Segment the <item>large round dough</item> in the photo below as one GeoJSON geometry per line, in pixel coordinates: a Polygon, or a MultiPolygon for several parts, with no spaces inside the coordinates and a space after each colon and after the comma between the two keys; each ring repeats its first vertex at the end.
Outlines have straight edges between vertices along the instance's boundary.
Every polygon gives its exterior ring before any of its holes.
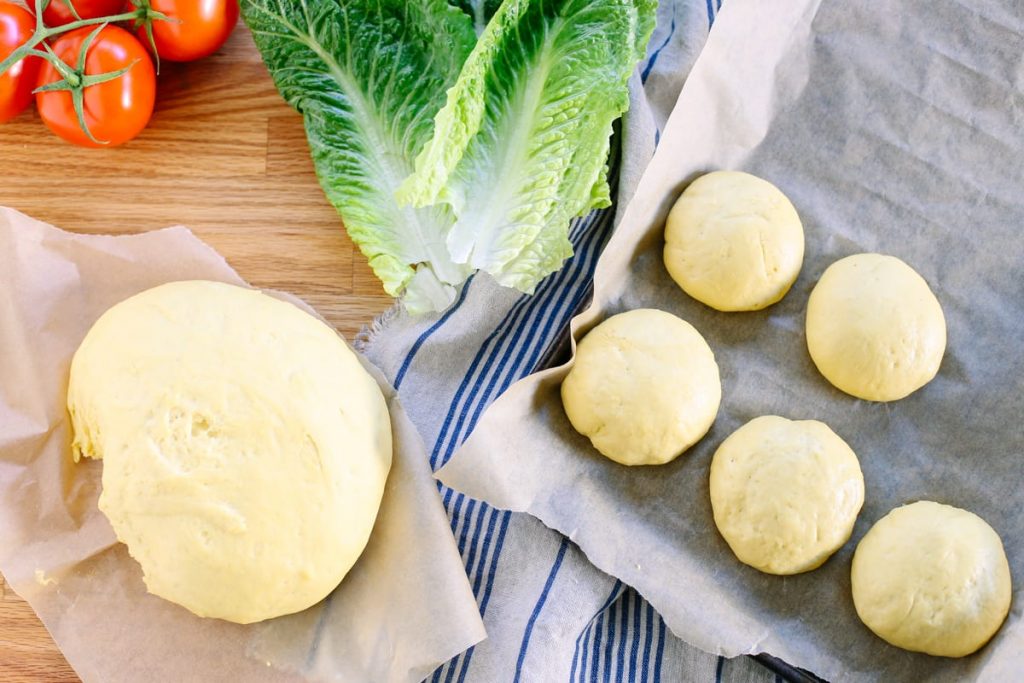
{"type": "Polygon", "coordinates": [[[690,296],[720,311],[750,311],[762,309],[781,300],[797,278],[804,256],[804,233],[798,214],[786,196],[771,183],[747,173],[720,171],[706,174],[690,184],[673,207],[666,223],[664,257],[665,265],[675,282],[690,296]]]}
{"type": "Polygon", "coordinates": [[[739,560],[764,572],[787,575],[813,570],[822,564],[849,539],[864,499],[864,482],[858,459],[852,449],[824,423],[812,420],[793,421],[777,416],[763,416],[754,419],[738,429],[723,442],[714,455],[710,475],[710,493],[716,526],[739,560]]]}
{"type": "Polygon", "coordinates": [[[1007,616],[1011,600],[1011,575],[1000,537],[984,520],[969,511],[929,501],[921,501],[894,509],[875,524],[858,545],[853,560],[851,577],[853,599],[858,616],[877,635],[897,647],[939,656],[961,657],[976,651],[994,635],[1007,616]]]}
{"type": "Polygon", "coordinates": [[[900,259],[887,255],[867,253],[846,257],[832,264],[824,273],[812,292],[808,304],[806,323],[807,344],[813,362],[828,381],[841,390],[858,398],[875,401],[891,401],[901,399],[928,383],[938,372],[946,345],[946,325],[941,306],[923,278],[900,259]]]}
{"type": "Polygon", "coordinates": [[[338,585],[364,549],[375,520],[392,457],[389,415],[380,388],[340,337],[320,320],[292,305],[253,290],[212,282],[189,281],[167,284],[143,292],[112,307],[91,328],[72,360],[68,401],[73,426],[75,454],[104,460],[99,506],[142,569],[147,589],[202,616],[248,623],[302,610],[320,601],[338,585]]]}
{"type": "Polygon", "coordinates": [[[579,343],[574,364],[562,385],[561,394],[566,412],[575,429],[589,438],[595,447],[608,458],[625,465],[654,465],[671,461],[696,442],[708,431],[716,416],[721,397],[721,386],[718,368],[711,349],[700,334],[688,323],[667,312],[651,309],[638,309],[610,317],[588,333],[579,343]]]}

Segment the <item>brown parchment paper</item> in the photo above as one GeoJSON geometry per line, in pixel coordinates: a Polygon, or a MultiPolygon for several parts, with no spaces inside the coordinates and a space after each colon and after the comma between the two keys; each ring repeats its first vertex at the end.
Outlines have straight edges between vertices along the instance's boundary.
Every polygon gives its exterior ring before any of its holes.
{"type": "Polygon", "coordinates": [[[89,236],[66,233],[9,209],[0,208],[0,568],[12,588],[32,605],[75,670],[86,681],[418,681],[443,662],[484,638],[483,625],[418,436],[382,374],[363,360],[386,394],[392,419],[395,455],[380,512],[367,548],[344,582],[325,601],[301,613],[247,626],[196,617],[184,609],[146,593],[139,569],[97,508],[102,462],[72,463],[65,394],[71,356],[92,323],[106,308],[144,289],[173,280],[206,279],[245,284],[223,259],[181,226],[137,236],[89,236]]]}
{"type": "Polygon", "coordinates": [[[722,368],[723,404],[711,433],[677,461],[661,467],[624,468],[600,456],[566,419],[557,390],[567,367],[537,373],[514,386],[491,407],[463,448],[438,475],[446,484],[501,507],[529,512],[574,540],[597,566],[635,587],[661,612],[674,634],[708,651],[730,656],[765,651],[833,680],[893,681],[1024,680],[1024,156],[1024,8],[1018,0],[876,0],[872,2],[727,0],[667,125],[661,143],[597,268],[594,305],[571,324],[575,339],[610,314],[642,306],[666,309],[691,322],[706,336],[722,368]],[[857,619],[850,595],[851,552],[870,526],[892,508],[921,498],[971,509],[987,520],[1004,539],[1015,587],[1010,617],[992,642],[972,657],[954,660],[904,652],[873,636],[857,619]],[[819,570],[793,577],[771,577],[738,563],[714,527],[707,485],[710,457],[725,437],[748,420],[763,414],[824,420],[858,452],[866,481],[866,501],[851,541],[819,570]],[[803,321],[809,292],[829,263],[864,250],[895,254],[916,268],[935,290],[948,322],[948,347],[937,379],[905,400],[888,404],[859,401],[834,389],[818,374],[807,354],[803,321]],[[676,288],[661,263],[666,213],[690,180],[714,169],[746,170],[773,181],[792,199],[804,222],[808,249],[800,278],[783,302],[758,313],[720,313],[698,303],[676,288]]]}

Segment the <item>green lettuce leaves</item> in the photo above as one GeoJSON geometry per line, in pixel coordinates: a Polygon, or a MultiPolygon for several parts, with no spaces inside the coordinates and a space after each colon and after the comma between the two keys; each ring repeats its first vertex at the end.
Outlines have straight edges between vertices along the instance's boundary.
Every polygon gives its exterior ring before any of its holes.
{"type": "Polygon", "coordinates": [[[453,84],[476,38],[469,15],[441,0],[342,2],[331,0],[244,0],[241,5],[245,20],[282,97],[303,115],[307,136],[319,181],[329,201],[340,213],[351,238],[364,254],[387,292],[393,296],[405,295],[407,307],[416,311],[444,309],[455,296],[455,288],[467,278],[471,268],[452,259],[445,242],[454,219],[448,207],[413,208],[400,206],[393,196],[400,183],[412,171],[415,155],[432,136],[434,115],[445,102],[445,91],[453,84]]]}
{"type": "Polygon", "coordinates": [[[389,294],[400,296],[411,313],[447,308],[470,273],[483,269],[503,284],[528,292],[572,254],[568,237],[569,219],[610,203],[606,170],[612,124],[628,106],[627,80],[643,52],[654,23],[656,0],[408,0],[241,0],[243,16],[282,96],[302,114],[320,184],[389,294]]]}
{"type": "Polygon", "coordinates": [[[446,241],[455,260],[492,274],[499,283],[528,292],[573,253],[567,236],[570,219],[611,203],[605,171],[613,123],[628,107],[627,82],[654,26],[655,3],[626,0],[570,0],[562,2],[506,0],[492,19],[470,55],[435,122],[434,136],[416,161],[416,172],[399,189],[398,199],[415,206],[450,205],[457,219],[446,241]]]}

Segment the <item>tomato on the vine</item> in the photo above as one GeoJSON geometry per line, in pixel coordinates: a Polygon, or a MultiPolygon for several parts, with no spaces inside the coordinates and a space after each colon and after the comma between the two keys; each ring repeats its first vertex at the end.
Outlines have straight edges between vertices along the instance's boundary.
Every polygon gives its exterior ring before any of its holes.
{"type": "MultiPolygon", "coordinates": [[[[32,92],[35,87],[41,64],[38,57],[29,56],[20,60],[0,76],[0,122],[8,121],[24,111],[32,101],[32,92]]],[[[35,18],[20,6],[7,2],[0,2],[0,60],[4,59],[33,36],[35,25],[35,18]]]]}
{"type": "MultiPolygon", "coordinates": [[[[76,80],[127,69],[122,76],[93,85],[85,85],[82,96],[85,122],[96,143],[80,125],[71,92],[64,90],[37,92],[36,103],[41,119],[56,134],[69,142],[88,147],[114,146],[132,139],[145,128],[151,116],[155,100],[155,71],[149,54],[132,34],[115,26],[104,26],[88,49],[83,65],[77,64],[83,44],[94,31],[95,27],[84,27],[59,36],[51,47],[57,56],[74,71],[76,80]]],[[[60,81],[64,78],[53,64],[46,63],[40,75],[39,87],[60,81]]]]}
{"type": "MultiPolygon", "coordinates": [[[[157,53],[161,59],[180,62],[192,61],[212,54],[224,44],[234,29],[239,19],[239,0],[130,0],[135,7],[147,7],[166,16],[170,20],[152,20],[152,35],[157,53]]],[[[145,25],[136,28],[136,34],[144,45],[150,45],[145,25]]]]}
{"type": "Polygon", "coordinates": [[[114,15],[118,14],[124,4],[121,0],[51,0],[43,12],[44,24],[49,27],[61,26],[77,20],[68,3],[72,3],[75,10],[81,19],[90,19],[114,15]]]}

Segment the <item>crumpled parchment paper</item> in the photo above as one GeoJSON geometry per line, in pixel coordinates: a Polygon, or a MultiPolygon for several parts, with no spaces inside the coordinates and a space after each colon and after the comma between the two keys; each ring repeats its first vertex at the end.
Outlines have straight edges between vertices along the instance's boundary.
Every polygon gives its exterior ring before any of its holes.
{"type": "Polygon", "coordinates": [[[0,208],[0,568],[11,587],[31,604],[83,681],[419,681],[439,664],[484,638],[483,625],[419,438],[382,374],[364,361],[386,394],[392,419],[395,455],[377,522],[365,552],[341,585],[323,602],[303,612],[247,626],[197,617],[183,608],[146,593],[139,569],[97,508],[102,462],[71,462],[70,425],[64,402],[71,356],[93,322],[110,306],[144,289],[173,280],[208,279],[245,285],[225,261],[184,227],[131,236],[91,236],[69,234],[10,209],[0,208]]]}
{"type": "Polygon", "coordinates": [[[627,469],[602,457],[568,424],[558,391],[566,366],[540,372],[515,385],[491,407],[469,440],[438,476],[445,484],[504,508],[529,512],[574,540],[598,567],[634,586],[660,611],[674,634],[708,651],[728,655],[767,652],[833,680],[895,681],[1020,680],[1024,671],[1024,139],[1024,13],[1014,0],[881,0],[874,2],[728,0],[680,97],[657,151],[597,268],[594,305],[572,322],[574,340],[610,314],[638,307],[661,307],[696,325],[712,346],[723,375],[723,403],[714,427],[699,444],[670,465],[627,469]],[[987,520],[1004,540],[1016,588],[1009,618],[992,642],[972,657],[955,660],[904,652],[875,637],[857,618],[850,594],[850,560],[857,541],[889,509],[923,498],[967,508],[987,520]],[[866,501],[850,542],[817,571],[785,578],[765,575],[738,562],[715,529],[708,494],[709,460],[723,439],[748,420],[763,414],[824,420],[857,451],[866,478],[866,501]],[[826,267],[839,258],[868,250],[897,255],[919,271],[935,291],[947,318],[948,347],[937,379],[908,398],[888,404],[859,401],[836,390],[815,370],[806,350],[804,319],[808,294],[826,267]],[[772,181],[792,199],[804,223],[808,247],[801,276],[783,302],[757,313],[720,313],[695,302],[675,286],[662,264],[664,219],[691,179],[715,169],[745,170],[772,181]]]}

